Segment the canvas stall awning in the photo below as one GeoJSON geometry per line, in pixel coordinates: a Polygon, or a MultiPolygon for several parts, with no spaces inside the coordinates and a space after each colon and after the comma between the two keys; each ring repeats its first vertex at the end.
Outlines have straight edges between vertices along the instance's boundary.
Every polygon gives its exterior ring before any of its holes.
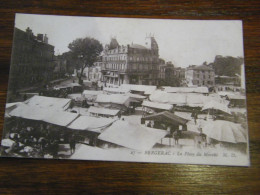
{"type": "Polygon", "coordinates": [[[231,112],[227,105],[225,104],[220,103],[216,101],[212,100],[213,101],[210,101],[206,103],[205,104],[202,109],[202,111],[205,110],[211,110],[209,109],[219,110],[226,113],[231,114],[231,112]]]}
{"type": "Polygon", "coordinates": [[[112,94],[108,95],[104,94],[99,94],[97,97],[96,102],[99,103],[112,103],[122,105],[124,105],[128,107],[130,102],[130,97],[122,94],[112,94]]]}
{"type": "Polygon", "coordinates": [[[124,94],[130,91],[128,89],[120,88],[111,88],[107,87],[103,89],[103,91],[111,94],[124,94]]]}
{"type": "Polygon", "coordinates": [[[208,97],[209,96],[204,96],[200,94],[187,94],[185,95],[186,101],[185,105],[187,106],[194,107],[201,107],[203,106],[205,101],[207,101],[208,97]]]}
{"type": "Polygon", "coordinates": [[[163,87],[164,91],[170,93],[198,93],[205,94],[209,93],[209,91],[207,87],[163,87]]]}
{"type": "Polygon", "coordinates": [[[84,98],[85,96],[86,99],[90,99],[95,100],[99,94],[103,94],[103,91],[88,90],[84,90],[82,94],[84,98]]]}
{"type": "Polygon", "coordinates": [[[67,97],[70,99],[72,99],[76,101],[81,101],[85,98],[82,97],[82,94],[69,94],[67,97]]]}
{"type": "Polygon", "coordinates": [[[9,113],[20,105],[24,103],[22,102],[16,102],[12,103],[7,103],[6,106],[5,113],[5,117],[10,117],[9,113]]]}
{"type": "Polygon", "coordinates": [[[168,93],[163,91],[157,90],[150,95],[149,99],[154,102],[163,103],[172,104],[181,105],[185,105],[186,103],[186,96],[185,94],[173,93],[168,93]]]}
{"type": "Polygon", "coordinates": [[[68,88],[79,87],[80,87],[82,86],[78,83],[65,83],[67,84],[59,85],[54,86],[55,91],[56,90],[68,88]]]}
{"type": "Polygon", "coordinates": [[[221,91],[217,92],[218,95],[223,96],[231,95],[235,95],[235,93],[230,91],[221,91]]]}
{"type": "Polygon", "coordinates": [[[199,107],[203,107],[205,103],[206,103],[212,100],[222,103],[226,102],[225,101],[219,97],[207,96],[201,94],[189,93],[168,93],[164,91],[160,91],[158,90],[156,91],[150,95],[149,99],[154,102],[170,104],[173,104],[179,106],[199,107]]]}
{"type": "Polygon", "coordinates": [[[33,97],[23,102],[29,106],[36,106],[42,108],[49,108],[55,110],[65,110],[70,106],[71,100],[72,99],[58,98],[51,97],[39,96],[33,96],[33,97]]]}
{"type": "Polygon", "coordinates": [[[26,105],[27,104],[22,104],[20,105],[9,113],[9,115],[13,117],[17,117],[32,120],[43,120],[48,114],[48,113],[47,109],[43,109],[39,107],[26,105]]]}
{"type": "Polygon", "coordinates": [[[103,93],[102,91],[88,90],[84,90],[82,94],[85,95],[89,95],[96,96],[103,93]]]}
{"type": "Polygon", "coordinates": [[[71,123],[73,121],[80,115],[78,114],[69,112],[61,111],[54,111],[48,110],[48,114],[46,115],[42,121],[52,124],[65,127],[71,123]]]}
{"type": "Polygon", "coordinates": [[[122,84],[119,88],[123,90],[133,91],[144,92],[145,95],[149,95],[153,93],[156,89],[157,88],[156,86],[146,85],[142,85],[126,84],[122,84]]]}
{"type": "Polygon", "coordinates": [[[247,98],[245,96],[237,94],[238,95],[227,95],[227,98],[230,100],[244,100],[247,98]]]}
{"type": "Polygon", "coordinates": [[[100,114],[105,115],[116,116],[120,110],[111,109],[103,108],[102,108],[91,106],[88,110],[89,113],[100,114]]]}
{"type": "Polygon", "coordinates": [[[115,120],[108,118],[100,118],[88,116],[80,116],[67,127],[70,129],[81,130],[85,130],[93,132],[100,133],[102,129],[106,128],[112,124],[115,120]]]}
{"type": "Polygon", "coordinates": [[[8,114],[11,116],[27,119],[31,120],[35,120],[42,121],[52,124],[62,126],[66,126],[69,124],[78,117],[78,114],[68,112],[64,111],[59,111],[51,109],[43,108],[35,106],[21,105],[19,105],[19,106],[8,114]]]}
{"type": "Polygon", "coordinates": [[[155,114],[144,117],[144,120],[154,120],[158,121],[163,122],[171,123],[175,125],[177,124],[178,125],[187,125],[185,124],[189,121],[186,119],[181,117],[167,111],[163,111],[165,112],[162,112],[155,114]]]}
{"type": "Polygon", "coordinates": [[[161,103],[147,101],[143,101],[142,106],[156,109],[165,110],[171,110],[173,107],[173,105],[161,103]]]}
{"type": "Polygon", "coordinates": [[[128,148],[142,151],[151,149],[155,144],[167,134],[167,131],[150,128],[142,126],[137,124],[133,124],[126,121],[116,121],[114,123],[98,136],[99,139],[105,141],[119,145],[128,148]]]}
{"type": "Polygon", "coordinates": [[[125,94],[131,98],[131,100],[135,100],[140,101],[144,100],[146,97],[138,94],[128,93],[125,94]]]}

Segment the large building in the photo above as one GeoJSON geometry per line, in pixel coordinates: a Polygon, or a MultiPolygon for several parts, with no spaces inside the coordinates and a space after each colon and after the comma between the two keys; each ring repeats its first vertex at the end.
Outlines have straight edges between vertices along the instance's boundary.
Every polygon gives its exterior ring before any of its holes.
{"type": "Polygon", "coordinates": [[[30,28],[27,28],[25,32],[17,28],[15,28],[14,33],[14,40],[13,44],[11,65],[10,76],[10,82],[9,86],[11,91],[15,92],[20,89],[23,88],[34,86],[34,85],[47,83],[52,77],[52,73],[54,69],[54,46],[48,44],[48,40],[47,35],[39,34],[35,36],[30,28]]]}
{"type": "Polygon", "coordinates": [[[186,69],[185,76],[188,86],[194,86],[192,85],[199,86],[204,86],[211,87],[215,85],[215,74],[213,68],[207,65],[202,65],[198,66],[194,65],[191,65],[186,69]]]}
{"type": "Polygon", "coordinates": [[[115,39],[112,39],[111,43],[105,47],[102,57],[102,68],[103,80],[107,86],[118,86],[122,84],[131,84],[154,85],[158,85],[159,60],[159,50],[158,45],[154,37],[151,36],[146,38],[146,42],[145,46],[136,44],[133,44],[124,46],[120,46],[115,39]]]}

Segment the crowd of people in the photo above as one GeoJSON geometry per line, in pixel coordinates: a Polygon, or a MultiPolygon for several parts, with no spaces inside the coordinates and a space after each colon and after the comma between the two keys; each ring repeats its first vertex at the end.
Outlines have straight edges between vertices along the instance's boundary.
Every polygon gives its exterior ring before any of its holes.
{"type": "Polygon", "coordinates": [[[21,120],[14,122],[10,125],[10,130],[4,137],[5,139],[9,139],[15,142],[9,148],[1,147],[2,151],[1,151],[4,156],[10,156],[33,157],[44,158],[48,157],[59,158],[59,148],[60,144],[68,144],[72,155],[75,151],[76,143],[80,141],[80,136],[70,131],[65,131],[54,126],[49,124],[37,122],[26,121],[21,119],[21,120]]]}

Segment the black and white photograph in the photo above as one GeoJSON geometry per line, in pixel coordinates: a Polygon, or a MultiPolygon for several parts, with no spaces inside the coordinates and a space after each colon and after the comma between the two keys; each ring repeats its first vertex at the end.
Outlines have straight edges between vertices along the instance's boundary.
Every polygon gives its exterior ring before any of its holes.
{"type": "Polygon", "coordinates": [[[0,148],[2,157],[58,159],[112,161],[168,163],[243,166],[250,166],[246,100],[243,40],[243,25],[241,20],[192,20],[86,17],[25,14],[16,14],[15,21],[11,62],[5,116],[4,129],[0,148]]]}

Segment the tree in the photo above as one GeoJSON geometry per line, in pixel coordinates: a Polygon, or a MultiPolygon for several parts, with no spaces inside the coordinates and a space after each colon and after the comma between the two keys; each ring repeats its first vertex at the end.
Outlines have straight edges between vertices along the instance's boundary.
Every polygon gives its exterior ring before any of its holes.
{"type": "Polygon", "coordinates": [[[109,46],[109,50],[117,48],[119,45],[119,44],[116,39],[117,38],[111,38],[111,40],[109,46]]]}
{"type": "Polygon", "coordinates": [[[82,78],[84,69],[87,67],[92,67],[97,60],[97,58],[103,49],[102,44],[97,40],[93,38],[85,37],[87,38],[78,38],[68,45],[69,50],[70,49],[73,60],[74,59],[78,69],[80,70],[80,73],[77,75],[79,80],[79,83],[82,83],[82,78]]]}
{"type": "Polygon", "coordinates": [[[217,55],[213,63],[213,67],[216,75],[223,76],[223,75],[228,76],[235,76],[236,74],[240,75],[241,73],[241,71],[240,66],[244,63],[244,59],[241,57],[236,57],[226,56],[224,57],[220,55],[217,55]]]}

